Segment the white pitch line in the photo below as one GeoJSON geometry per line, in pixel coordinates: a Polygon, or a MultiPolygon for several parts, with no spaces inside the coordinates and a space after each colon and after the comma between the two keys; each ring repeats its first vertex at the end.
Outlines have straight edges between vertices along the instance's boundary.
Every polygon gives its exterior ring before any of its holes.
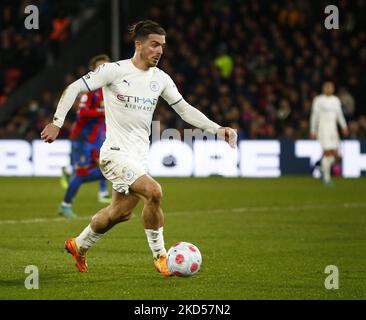
{"type": "MultiPolygon", "coordinates": [[[[328,205],[308,205],[298,206],[294,205],[288,206],[268,206],[248,207],[213,209],[207,209],[179,211],[172,211],[167,214],[172,215],[191,214],[206,213],[218,213],[225,212],[232,213],[255,212],[287,211],[299,211],[319,209],[327,209],[331,208],[335,209],[340,208],[346,209],[361,208],[366,207],[365,201],[360,203],[347,203],[328,205]]],[[[44,222],[58,222],[75,221],[90,220],[92,216],[81,216],[74,219],[68,219],[63,217],[53,218],[36,218],[32,219],[10,220],[0,220],[0,225],[19,224],[46,223],[44,222]]]]}
{"type": "Polygon", "coordinates": [[[203,212],[208,213],[216,213],[227,212],[231,213],[254,212],[260,212],[283,211],[299,211],[319,209],[327,209],[331,208],[335,209],[340,208],[346,209],[357,208],[361,208],[366,207],[366,203],[341,203],[343,204],[325,205],[307,205],[299,206],[295,205],[287,206],[269,206],[249,207],[245,207],[222,209],[207,209],[188,211],[180,211],[170,212],[169,215],[172,214],[201,213],[203,212]]]}
{"type": "Polygon", "coordinates": [[[62,222],[69,221],[82,220],[86,220],[91,219],[91,216],[84,216],[82,217],[77,217],[73,219],[69,219],[64,217],[52,218],[36,218],[32,219],[12,220],[0,220],[0,225],[5,224],[20,224],[18,223],[25,224],[37,223],[52,222],[57,222],[64,221],[62,222]]]}

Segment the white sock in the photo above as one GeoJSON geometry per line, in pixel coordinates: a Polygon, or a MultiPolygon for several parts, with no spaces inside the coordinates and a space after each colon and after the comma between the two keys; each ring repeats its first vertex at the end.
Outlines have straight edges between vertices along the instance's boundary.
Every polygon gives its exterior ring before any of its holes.
{"type": "Polygon", "coordinates": [[[145,233],[146,233],[149,245],[155,259],[157,259],[161,256],[165,256],[167,253],[165,249],[164,242],[163,231],[163,227],[162,227],[157,230],[149,229],[145,229],[145,233]]]}
{"type": "Polygon", "coordinates": [[[321,161],[321,170],[323,175],[323,179],[325,183],[329,183],[331,179],[331,167],[334,161],[335,160],[333,156],[324,156],[321,161]]]}
{"type": "Polygon", "coordinates": [[[65,207],[71,207],[71,203],[67,203],[63,201],[61,205],[65,207]]]}
{"type": "Polygon", "coordinates": [[[103,235],[95,232],[92,230],[90,224],[80,233],[80,234],[76,239],[76,243],[79,250],[82,254],[84,253],[98,241],[103,235]]]}
{"type": "Polygon", "coordinates": [[[105,197],[109,195],[109,192],[107,191],[99,191],[98,196],[101,197],[105,197]]]}
{"type": "Polygon", "coordinates": [[[68,165],[64,167],[64,169],[66,173],[66,174],[71,176],[73,174],[73,170],[71,165],[68,165]]]}

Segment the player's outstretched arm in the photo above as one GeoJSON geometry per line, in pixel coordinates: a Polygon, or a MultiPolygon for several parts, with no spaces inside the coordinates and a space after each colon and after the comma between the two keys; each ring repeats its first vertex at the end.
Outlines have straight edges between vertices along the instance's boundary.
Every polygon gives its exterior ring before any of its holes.
{"type": "Polygon", "coordinates": [[[309,138],[312,139],[316,139],[317,129],[318,127],[319,117],[318,98],[315,98],[313,101],[310,118],[310,131],[309,138]]]}
{"type": "Polygon", "coordinates": [[[111,83],[115,78],[117,70],[117,64],[111,63],[106,63],[98,67],[96,71],[88,73],[87,75],[77,80],[68,86],[63,93],[58,104],[52,123],[46,125],[41,134],[41,138],[46,142],[51,143],[56,139],[67,115],[79,93],[88,91],[92,91],[111,83]]]}
{"type": "Polygon", "coordinates": [[[236,148],[237,140],[237,135],[235,130],[231,128],[227,127],[222,127],[216,123],[207,118],[202,112],[195,108],[185,101],[177,89],[172,79],[168,75],[164,73],[165,87],[161,95],[164,99],[179,115],[184,121],[198,128],[214,134],[218,134],[218,137],[224,140],[229,143],[232,148],[236,148]]]}
{"type": "Polygon", "coordinates": [[[309,139],[315,140],[316,138],[316,133],[314,132],[310,132],[309,135],[309,139]]]}
{"type": "Polygon", "coordinates": [[[52,123],[47,124],[44,129],[41,133],[41,139],[48,143],[52,143],[57,137],[65,119],[68,112],[71,108],[76,98],[80,92],[88,90],[83,82],[82,78],[81,78],[71,84],[66,88],[61,97],[58,104],[52,123]]]}
{"type": "Polygon", "coordinates": [[[229,127],[222,127],[216,123],[207,118],[203,113],[189,104],[182,98],[178,103],[171,106],[180,116],[184,121],[198,128],[209,132],[218,135],[218,137],[226,141],[232,148],[236,148],[237,140],[237,135],[235,130],[229,127]]]}
{"type": "Polygon", "coordinates": [[[229,127],[220,127],[218,130],[218,137],[223,137],[226,142],[233,148],[236,148],[237,142],[237,135],[236,130],[233,129],[229,127]]]}
{"type": "Polygon", "coordinates": [[[337,119],[338,123],[340,126],[342,130],[341,132],[343,137],[346,138],[348,137],[349,133],[347,125],[342,109],[341,104],[341,102],[338,97],[337,114],[337,119]]]}
{"type": "Polygon", "coordinates": [[[47,124],[41,133],[41,138],[44,142],[48,143],[52,143],[57,137],[59,133],[60,130],[61,129],[52,123],[48,123],[50,124],[47,124]]]}
{"type": "Polygon", "coordinates": [[[342,131],[342,135],[345,139],[346,138],[349,136],[349,131],[347,127],[345,128],[343,128],[342,131]]]}

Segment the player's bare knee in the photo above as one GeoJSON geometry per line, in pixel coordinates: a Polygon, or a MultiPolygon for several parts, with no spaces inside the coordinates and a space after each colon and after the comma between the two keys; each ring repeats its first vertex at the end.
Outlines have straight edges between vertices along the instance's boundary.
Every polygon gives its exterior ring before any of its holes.
{"type": "Polygon", "coordinates": [[[110,222],[115,224],[116,223],[125,221],[129,220],[132,213],[132,211],[131,210],[127,210],[124,208],[118,205],[114,205],[116,206],[111,206],[111,209],[109,213],[109,218],[110,222]]]}
{"type": "Polygon", "coordinates": [[[163,196],[162,189],[160,185],[159,184],[155,184],[149,191],[148,196],[148,201],[152,203],[159,204],[160,204],[161,201],[163,196]]]}
{"type": "Polygon", "coordinates": [[[108,214],[108,210],[109,206],[107,207],[102,209],[98,212],[92,216],[91,221],[93,223],[99,223],[97,222],[101,220],[108,214]]]}
{"type": "Polygon", "coordinates": [[[120,214],[117,219],[118,222],[123,222],[127,221],[131,218],[132,214],[132,211],[122,211],[124,212],[120,212],[120,214]]]}

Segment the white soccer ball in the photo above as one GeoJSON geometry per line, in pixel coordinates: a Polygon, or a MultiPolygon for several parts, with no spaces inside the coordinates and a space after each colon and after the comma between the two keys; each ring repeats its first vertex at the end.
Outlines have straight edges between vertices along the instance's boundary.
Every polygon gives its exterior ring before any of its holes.
{"type": "Polygon", "coordinates": [[[191,243],[185,242],[178,242],[171,247],[168,251],[168,268],[170,272],[177,276],[184,277],[191,276],[197,273],[200,269],[202,261],[202,257],[200,251],[196,246],[191,243]]]}

